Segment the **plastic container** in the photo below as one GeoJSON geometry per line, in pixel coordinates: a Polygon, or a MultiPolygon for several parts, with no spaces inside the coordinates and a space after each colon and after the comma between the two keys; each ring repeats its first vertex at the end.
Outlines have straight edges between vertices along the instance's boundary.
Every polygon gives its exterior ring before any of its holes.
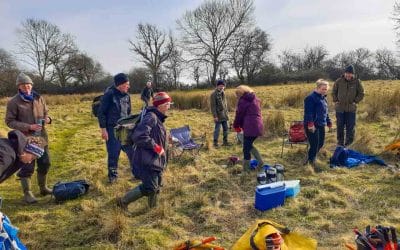
{"type": "Polygon", "coordinates": [[[257,180],[258,184],[262,185],[267,183],[267,180],[265,171],[262,171],[258,173],[257,176],[257,180]]]}
{"type": "Polygon", "coordinates": [[[277,181],[276,175],[277,177],[277,172],[275,168],[268,168],[266,171],[267,183],[272,183],[277,181]]]}
{"type": "Polygon", "coordinates": [[[276,183],[261,185],[257,186],[255,192],[255,208],[261,211],[265,211],[269,209],[284,205],[285,195],[285,184],[282,182],[278,183],[276,183]]]}
{"type": "Polygon", "coordinates": [[[289,180],[284,182],[286,188],[285,193],[285,197],[295,197],[300,191],[300,180],[289,180]]]}
{"type": "Polygon", "coordinates": [[[277,171],[276,178],[277,181],[284,181],[284,166],[280,164],[276,164],[275,166],[274,164],[274,167],[276,170],[277,171]]]}
{"type": "Polygon", "coordinates": [[[258,162],[256,159],[252,159],[251,161],[250,159],[250,169],[255,170],[257,168],[258,162]]]}

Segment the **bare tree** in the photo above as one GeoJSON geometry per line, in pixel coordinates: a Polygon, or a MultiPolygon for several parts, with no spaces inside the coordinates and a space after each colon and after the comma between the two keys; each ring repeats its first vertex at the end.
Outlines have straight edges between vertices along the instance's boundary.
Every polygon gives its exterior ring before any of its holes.
{"type": "Polygon", "coordinates": [[[301,55],[295,53],[289,50],[284,50],[278,57],[280,61],[281,67],[284,73],[291,73],[303,69],[302,60],[301,55]]]}
{"type": "Polygon", "coordinates": [[[241,83],[244,83],[246,79],[248,83],[252,82],[256,75],[256,74],[260,72],[263,64],[265,61],[266,54],[271,48],[271,43],[267,33],[259,28],[256,28],[248,32],[235,36],[235,41],[234,39],[232,50],[231,62],[237,74],[237,76],[241,83]]]}
{"type": "Polygon", "coordinates": [[[233,40],[233,36],[243,27],[251,22],[254,10],[253,5],[253,0],[208,0],[192,11],[187,11],[184,15],[177,23],[182,33],[183,41],[186,50],[193,56],[193,60],[202,61],[211,67],[210,84],[214,84],[220,66],[228,57],[226,54],[233,40]]]}
{"type": "Polygon", "coordinates": [[[196,83],[196,87],[198,88],[199,87],[200,77],[200,68],[199,64],[196,63],[193,67],[192,69],[193,69],[192,73],[193,79],[194,79],[196,83]]]}
{"type": "Polygon", "coordinates": [[[321,69],[323,66],[323,62],[326,57],[328,54],[328,52],[325,47],[320,45],[321,46],[310,47],[306,47],[303,52],[304,52],[302,66],[303,64],[303,70],[308,70],[321,69]]]}
{"type": "Polygon", "coordinates": [[[137,32],[136,41],[129,40],[130,45],[132,46],[131,50],[135,53],[140,56],[143,63],[149,68],[152,73],[153,81],[154,85],[158,85],[158,74],[160,71],[162,65],[169,57],[173,49],[173,42],[172,35],[167,36],[164,32],[160,31],[156,26],[149,24],[144,24],[140,23],[137,28],[137,32]]]}
{"type": "Polygon", "coordinates": [[[168,59],[167,60],[165,67],[167,71],[167,73],[170,77],[172,79],[174,88],[178,88],[178,81],[181,74],[183,70],[183,65],[182,65],[184,61],[182,57],[182,51],[175,45],[174,41],[171,46],[172,46],[172,50],[170,55],[168,59]]]}
{"type": "Polygon", "coordinates": [[[397,37],[398,37],[397,44],[399,47],[400,43],[400,2],[395,1],[392,14],[392,20],[394,20],[395,25],[395,29],[397,37]]]}
{"type": "Polygon", "coordinates": [[[74,53],[69,59],[66,63],[66,67],[71,68],[71,76],[75,79],[76,84],[81,85],[92,85],[96,81],[100,79],[105,76],[103,68],[99,62],[97,62],[90,57],[84,53],[74,53]]]}
{"type": "Polygon", "coordinates": [[[375,58],[376,62],[377,74],[378,78],[383,79],[398,79],[400,76],[400,68],[398,64],[398,60],[395,57],[393,52],[387,49],[380,49],[375,52],[375,58]]]}
{"type": "Polygon", "coordinates": [[[1,48],[0,49],[0,96],[9,94],[15,92],[15,81],[18,71],[17,65],[15,60],[10,53],[9,53],[5,50],[1,48]]]}
{"type": "Polygon", "coordinates": [[[20,53],[26,57],[23,60],[34,67],[39,75],[42,82],[44,83],[48,81],[52,82],[57,74],[53,74],[54,68],[65,55],[69,51],[74,47],[72,37],[66,34],[63,34],[57,26],[44,20],[28,19],[22,23],[22,28],[18,29],[18,32],[20,39],[18,43],[20,53]]]}

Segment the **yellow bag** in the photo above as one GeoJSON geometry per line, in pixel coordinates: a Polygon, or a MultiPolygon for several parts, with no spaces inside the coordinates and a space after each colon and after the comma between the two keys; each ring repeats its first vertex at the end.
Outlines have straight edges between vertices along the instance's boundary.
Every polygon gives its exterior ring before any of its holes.
{"type": "Polygon", "coordinates": [[[239,240],[233,245],[232,250],[266,250],[266,236],[277,233],[281,235],[284,241],[281,245],[281,250],[313,250],[317,249],[317,240],[303,236],[295,232],[291,232],[288,228],[284,226],[269,220],[257,220],[257,222],[251,226],[239,240]]]}

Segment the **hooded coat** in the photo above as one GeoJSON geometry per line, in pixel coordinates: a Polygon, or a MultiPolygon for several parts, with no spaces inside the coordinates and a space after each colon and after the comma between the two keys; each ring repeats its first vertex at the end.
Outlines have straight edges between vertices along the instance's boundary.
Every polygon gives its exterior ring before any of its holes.
{"type": "Polygon", "coordinates": [[[261,113],[260,100],[256,97],[254,93],[244,93],[239,99],[236,111],[235,119],[233,125],[234,128],[242,128],[243,130],[244,136],[253,137],[263,136],[264,130],[263,121],[261,113]]]}
{"type": "Polygon", "coordinates": [[[1,183],[16,172],[26,164],[21,162],[17,156],[23,153],[24,149],[28,142],[27,136],[26,138],[23,133],[17,130],[13,130],[8,133],[8,138],[0,138],[0,183],[1,183]]]}

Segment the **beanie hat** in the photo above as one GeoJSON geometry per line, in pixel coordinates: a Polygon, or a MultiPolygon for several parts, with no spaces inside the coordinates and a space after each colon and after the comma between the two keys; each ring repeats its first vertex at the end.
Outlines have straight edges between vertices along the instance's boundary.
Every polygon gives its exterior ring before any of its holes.
{"type": "Polygon", "coordinates": [[[129,81],[128,77],[127,75],[123,73],[120,73],[114,76],[114,82],[115,86],[118,86],[128,81],[129,81]]]}
{"type": "Polygon", "coordinates": [[[44,149],[37,145],[38,144],[33,143],[29,143],[25,146],[24,151],[25,151],[34,155],[38,157],[36,158],[40,158],[44,153],[44,149]]]}
{"type": "Polygon", "coordinates": [[[217,81],[217,86],[222,85],[226,86],[225,85],[225,84],[224,80],[220,79],[217,81]]]}
{"type": "Polygon", "coordinates": [[[354,70],[355,72],[354,67],[353,65],[348,65],[345,70],[345,73],[349,73],[354,74],[354,70]]]}
{"type": "Polygon", "coordinates": [[[158,106],[168,102],[171,102],[172,100],[170,96],[165,92],[157,92],[153,97],[153,106],[158,107],[158,106]]]}
{"type": "Polygon", "coordinates": [[[33,82],[29,76],[23,73],[20,73],[17,77],[16,82],[16,84],[17,88],[20,84],[24,84],[28,83],[33,85],[33,82]]]}

